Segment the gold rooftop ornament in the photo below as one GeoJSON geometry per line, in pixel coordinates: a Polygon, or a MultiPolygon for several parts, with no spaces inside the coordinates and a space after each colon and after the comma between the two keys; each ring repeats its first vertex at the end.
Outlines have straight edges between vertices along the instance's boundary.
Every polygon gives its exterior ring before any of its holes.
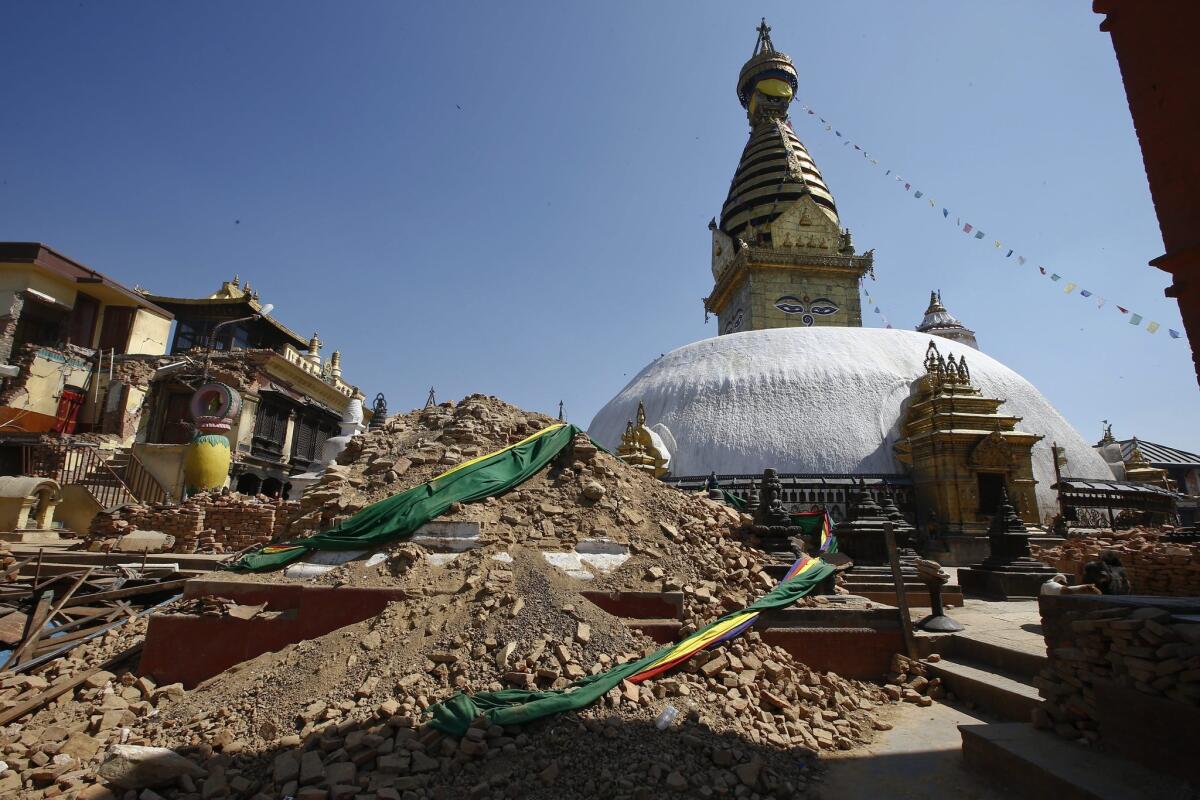
{"type": "Polygon", "coordinates": [[[658,478],[667,474],[667,460],[657,446],[654,434],[647,428],[644,404],[639,401],[636,426],[633,421],[628,421],[617,451],[618,458],[637,469],[650,473],[653,477],[658,478]]]}

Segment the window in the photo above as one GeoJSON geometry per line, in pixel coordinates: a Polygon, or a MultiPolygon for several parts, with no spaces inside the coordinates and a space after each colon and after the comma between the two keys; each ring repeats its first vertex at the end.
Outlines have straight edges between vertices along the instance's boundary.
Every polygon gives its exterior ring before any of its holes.
{"type": "Polygon", "coordinates": [[[283,460],[283,445],[286,435],[289,416],[288,408],[277,402],[264,400],[259,406],[255,426],[255,432],[252,438],[252,454],[275,461],[283,460]]]}
{"type": "Polygon", "coordinates": [[[14,336],[13,353],[17,353],[23,345],[31,344],[56,347],[62,344],[65,338],[68,318],[68,313],[59,307],[45,303],[26,293],[23,307],[21,311],[14,336]]]}

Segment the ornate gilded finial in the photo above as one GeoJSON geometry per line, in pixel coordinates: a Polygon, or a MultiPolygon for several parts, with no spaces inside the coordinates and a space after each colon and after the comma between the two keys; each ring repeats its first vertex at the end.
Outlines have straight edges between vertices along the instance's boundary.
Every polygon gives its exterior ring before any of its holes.
{"type": "Polygon", "coordinates": [[[646,415],[643,402],[639,401],[637,413],[637,425],[640,427],[646,425],[646,415]]]}
{"type": "Polygon", "coordinates": [[[239,285],[239,276],[236,272],[231,283],[234,287],[240,286],[239,285]]]}
{"type": "Polygon", "coordinates": [[[308,347],[310,354],[314,353],[318,353],[323,343],[320,339],[318,333],[315,331],[309,341],[308,347]]]}
{"type": "Polygon", "coordinates": [[[770,53],[775,52],[770,36],[771,28],[767,24],[763,16],[757,29],[758,36],[752,56],[756,56],[764,52],[770,53]]]}
{"type": "Polygon", "coordinates": [[[939,365],[943,362],[935,342],[930,341],[928,345],[925,360],[925,365],[927,373],[934,376],[940,372],[939,365]]]}
{"type": "Polygon", "coordinates": [[[1140,450],[1139,443],[1137,437],[1133,437],[1132,441],[1130,454],[1126,461],[1127,465],[1142,466],[1147,466],[1149,463],[1140,450]]]}
{"type": "Polygon", "coordinates": [[[564,422],[564,403],[561,399],[558,404],[558,422],[564,422]]]}

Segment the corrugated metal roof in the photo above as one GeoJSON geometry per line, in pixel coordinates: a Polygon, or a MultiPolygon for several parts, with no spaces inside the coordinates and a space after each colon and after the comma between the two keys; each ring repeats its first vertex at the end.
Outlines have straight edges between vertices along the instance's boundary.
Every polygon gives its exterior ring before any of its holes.
{"type": "MultiPolygon", "coordinates": [[[[1138,447],[1144,457],[1151,465],[1159,467],[1172,466],[1186,466],[1200,468],[1200,455],[1137,438],[1138,447]]],[[[1119,440],[1123,459],[1128,460],[1133,448],[1134,439],[1119,440]]]]}
{"type": "Polygon", "coordinates": [[[1175,497],[1175,493],[1154,485],[1129,481],[1113,481],[1093,479],[1064,478],[1056,485],[1060,490],[1069,491],[1084,491],[1155,494],[1175,497]]]}

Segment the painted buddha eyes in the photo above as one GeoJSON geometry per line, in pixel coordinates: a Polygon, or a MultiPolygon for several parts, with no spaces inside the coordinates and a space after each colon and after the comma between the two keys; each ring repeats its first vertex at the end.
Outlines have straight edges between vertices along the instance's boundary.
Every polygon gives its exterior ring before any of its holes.
{"type": "Polygon", "coordinates": [[[777,299],[775,306],[786,314],[804,313],[805,307],[801,300],[793,296],[784,296],[777,299]]]}
{"type": "Polygon", "coordinates": [[[837,305],[828,299],[823,298],[819,298],[812,301],[809,309],[810,313],[825,316],[831,315],[835,313],[839,310],[837,305]]]}
{"type": "Polygon", "coordinates": [[[803,298],[788,295],[780,297],[776,300],[775,307],[787,314],[803,314],[801,320],[804,325],[809,326],[813,325],[815,321],[814,315],[821,316],[828,316],[838,312],[839,308],[833,301],[823,297],[814,299],[810,301],[807,297],[803,298]]]}

